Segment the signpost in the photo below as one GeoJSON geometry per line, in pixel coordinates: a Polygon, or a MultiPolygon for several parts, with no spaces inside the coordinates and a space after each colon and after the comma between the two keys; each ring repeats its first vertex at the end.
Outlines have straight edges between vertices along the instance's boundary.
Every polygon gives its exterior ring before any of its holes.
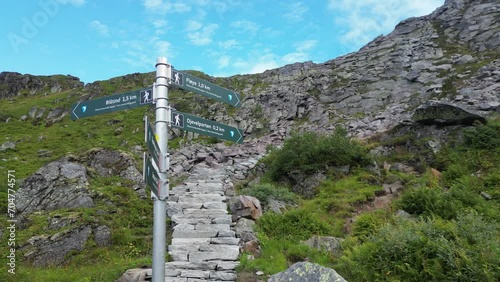
{"type": "Polygon", "coordinates": [[[71,118],[75,120],[96,115],[127,109],[135,108],[140,106],[152,104],[153,102],[153,88],[146,88],[138,90],[109,96],[85,101],[79,102],[71,107],[71,118]]]}
{"type": "Polygon", "coordinates": [[[144,153],[143,160],[143,179],[146,184],[157,197],[160,194],[162,185],[161,180],[155,168],[147,155],[147,153],[144,153]]]}
{"type": "Polygon", "coordinates": [[[212,83],[189,74],[185,73],[172,69],[172,76],[171,83],[176,86],[185,90],[191,91],[194,93],[202,95],[215,100],[237,107],[241,107],[241,100],[239,94],[236,93],[228,89],[219,86],[212,83]]]}
{"type": "Polygon", "coordinates": [[[76,103],[71,108],[71,118],[75,120],[116,111],[135,108],[144,105],[156,103],[155,118],[155,134],[146,116],[145,119],[145,142],[151,157],[144,153],[143,162],[143,180],[151,190],[154,203],[153,242],[153,262],[152,267],[153,273],[152,282],[165,282],[166,216],[166,202],[169,192],[169,184],[166,172],[169,170],[168,139],[167,125],[184,130],[239,143],[243,143],[243,133],[240,129],[215,122],[171,109],[168,103],[168,86],[172,84],[184,89],[237,107],[241,107],[241,99],[237,93],[186,73],[180,72],[171,68],[165,57],[159,57],[156,64],[156,76],[153,88],[147,88],[76,103]]]}
{"type": "Polygon", "coordinates": [[[157,166],[160,172],[165,172],[166,162],[164,156],[159,148],[159,146],[156,140],[156,137],[146,115],[145,117],[145,140],[148,150],[150,153],[153,160],[157,166]]]}
{"type": "Polygon", "coordinates": [[[205,119],[181,112],[172,109],[171,114],[171,126],[184,130],[193,132],[208,136],[226,140],[235,142],[236,143],[243,143],[243,134],[241,130],[237,128],[226,125],[213,121],[205,119]]]}

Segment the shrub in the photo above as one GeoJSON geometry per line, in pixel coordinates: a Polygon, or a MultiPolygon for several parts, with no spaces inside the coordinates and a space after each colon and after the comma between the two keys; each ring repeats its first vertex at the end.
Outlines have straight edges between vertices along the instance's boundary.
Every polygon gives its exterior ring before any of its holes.
{"type": "Polygon", "coordinates": [[[289,191],[287,187],[276,186],[272,184],[264,183],[266,184],[259,184],[248,187],[250,188],[245,188],[241,190],[240,194],[252,196],[256,198],[260,201],[263,206],[268,205],[269,199],[273,199],[281,201],[292,204],[296,202],[297,196],[293,192],[289,191]]]}
{"type": "Polygon", "coordinates": [[[257,226],[261,232],[262,232],[272,239],[306,240],[315,235],[324,235],[329,233],[329,226],[317,218],[306,212],[304,210],[296,209],[283,214],[267,213],[258,219],[257,226]]]}
{"type": "Polygon", "coordinates": [[[434,214],[446,219],[450,219],[455,216],[460,204],[450,199],[442,189],[438,188],[433,188],[421,187],[411,189],[404,193],[397,203],[397,207],[411,214],[427,216],[434,214]]]}
{"type": "Polygon", "coordinates": [[[369,156],[367,150],[357,142],[348,137],[345,129],[338,128],[332,135],[320,135],[310,132],[301,135],[294,133],[289,139],[285,140],[283,147],[280,149],[273,149],[263,161],[267,165],[268,171],[267,173],[273,181],[289,180],[294,181],[290,177],[290,172],[299,171],[305,174],[310,174],[319,171],[326,171],[329,167],[347,165],[364,165],[369,163],[369,156]]]}
{"type": "Polygon", "coordinates": [[[352,232],[352,236],[356,237],[362,241],[364,241],[371,237],[376,235],[379,229],[385,222],[385,220],[383,212],[381,210],[369,213],[365,213],[357,217],[355,223],[354,221],[352,232]]]}
{"type": "Polygon", "coordinates": [[[464,141],[465,145],[471,148],[480,149],[494,150],[500,147],[500,124],[492,123],[486,125],[480,125],[470,129],[464,130],[464,141]]]}
{"type": "Polygon", "coordinates": [[[499,223],[489,222],[475,212],[469,210],[458,214],[457,221],[448,221],[438,218],[431,218],[417,221],[401,220],[380,229],[379,233],[370,240],[345,252],[341,258],[338,269],[348,279],[355,281],[499,281],[500,275],[498,268],[500,264],[498,233],[499,223]]]}

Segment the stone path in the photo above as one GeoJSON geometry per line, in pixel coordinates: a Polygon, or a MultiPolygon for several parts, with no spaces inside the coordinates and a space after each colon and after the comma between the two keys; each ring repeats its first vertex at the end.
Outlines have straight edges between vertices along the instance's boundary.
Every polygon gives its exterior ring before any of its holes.
{"type": "Polygon", "coordinates": [[[239,248],[238,244],[240,239],[235,237],[235,233],[231,228],[232,219],[228,211],[227,200],[225,192],[231,181],[225,176],[225,167],[213,168],[198,164],[185,182],[181,185],[172,188],[167,203],[167,214],[171,218],[173,226],[172,244],[168,246],[168,252],[174,261],[166,263],[166,281],[173,282],[226,281],[236,281],[235,269],[238,264],[239,248]]]}

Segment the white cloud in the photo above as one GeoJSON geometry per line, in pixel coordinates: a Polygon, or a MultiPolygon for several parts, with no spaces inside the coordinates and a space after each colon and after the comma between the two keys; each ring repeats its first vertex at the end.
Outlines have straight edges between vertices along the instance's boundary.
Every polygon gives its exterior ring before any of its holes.
{"type": "Polygon", "coordinates": [[[237,73],[246,74],[250,74],[261,73],[267,70],[274,69],[280,66],[279,61],[278,63],[279,57],[267,50],[255,50],[251,52],[246,60],[240,58],[234,61],[231,65],[236,71],[237,73]]]}
{"type": "Polygon", "coordinates": [[[420,16],[426,15],[430,13],[439,6],[443,4],[445,0],[387,0],[383,1],[377,0],[359,0],[355,1],[349,0],[329,0],[328,4],[328,8],[335,12],[336,18],[335,17],[336,24],[348,27],[343,32],[342,38],[345,44],[358,48],[367,43],[380,34],[386,34],[394,29],[398,22],[409,17],[420,16]]]}
{"type": "Polygon", "coordinates": [[[86,2],[86,0],[57,0],[57,2],[64,5],[68,4],[76,6],[81,6],[85,4],[86,2]]]}
{"type": "Polygon", "coordinates": [[[95,30],[100,34],[104,36],[108,36],[109,31],[107,25],[104,24],[97,20],[95,20],[89,23],[90,27],[95,30]]]}
{"type": "Polygon", "coordinates": [[[219,25],[215,24],[209,24],[192,32],[188,33],[188,35],[187,36],[191,43],[195,45],[201,46],[210,44],[212,41],[212,37],[219,25]]]}
{"type": "Polygon", "coordinates": [[[284,15],[284,17],[292,21],[298,22],[299,21],[303,20],[303,18],[304,14],[310,9],[306,6],[305,6],[303,2],[297,2],[290,5],[289,4],[290,11],[284,15]]]}
{"type": "Polygon", "coordinates": [[[167,25],[167,21],[163,19],[160,19],[153,21],[153,26],[154,24],[155,28],[159,28],[163,27],[167,25]]]}
{"type": "Polygon", "coordinates": [[[314,48],[317,45],[318,41],[316,40],[307,40],[303,41],[297,42],[293,45],[295,45],[297,49],[297,51],[302,52],[307,51],[314,48]]]}
{"type": "Polygon", "coordinates": [[[238,47],[239,44],[237,40],[233,39],[229,39],[231,40],[222,41],[224,42],[219,42],[219,46],[224,49],[232,49],[238,47]]]}
{"type": "Polygon", "coordinates": [[[306,40],[304,41],[296,42],[293,44],[296,48],[295,52],[292,52],[285,55],[281,58],[282,63],[285,64],[289,64],[298,62],[302,62],[310,60],[311,56],[308,51],[312,49],[316,46],[317,42],[316,40],[306,40]]]}
{"type": "Polygon", "coordinates": [[[250,69],[248,73],[250,74],[261,73],[267,70],[278,68],[280,66],[274,61],[262,61],[252,65],[254,66],[250,69]]]}
{"type": "Polygon", "coordinates": [[[238,29],[239,32],[243,33],[247,32],[253,35],[255,35],[259,29],[259,25],[256,24],[256,23],[246,20],[240,20],[230,23],[231,27],[238,29]]]}
{"type": "Polygon", "coordinates": [[[231,60],[231,57],[226,55],[222,56],[218,59],[218,67],[220,68],[224,68],[228,66],[231,60]]]}
{"type": "Polygon", "coordinates": [[[204,25],[200,22],[195,20],[188,20],[186,24],[186,26],[185,30],[188,31],[195,31],[201,28],[204,25]]]}
{"type": "Polygon", "coordinates": [[[143,5],[146,9],[147,10],[154,13],[162,15],[166,15],[168,13],[182,13],[191,11],[191,6],[188,5],[182,2],[175,2],[167,0],[166,1],[160,0],[143,0],[143,5]]]}
{"type": "Polygon", "coordinates": [[[298,62],[302,62],[307,61],[308,58],[306,53],[302,52],[294,52],[287,54],[282,57],[282,60],[284,64],[289,64],[298,62]]]}
{"type": "Polygon", "coordinates": [[[157,40],[155,45],[158,57],[159,56],[166,56],[170,55],[171,52],[170,51],[171,43],[167,41],[159,40],[157,40]]]}
{"type": "Polygon", "coordinates": [[[148,9],[154,9],[162,5],[162,0],[144,0],[143,5],[148,9]]]}

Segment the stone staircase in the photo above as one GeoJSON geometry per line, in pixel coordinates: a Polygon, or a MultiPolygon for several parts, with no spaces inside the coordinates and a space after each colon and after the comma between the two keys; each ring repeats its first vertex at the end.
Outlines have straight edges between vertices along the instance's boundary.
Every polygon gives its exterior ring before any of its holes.
{"type": "Polygon", "coordinates": [[[167,214],[172,219],[173,231],[172,241],[167,250],[173,261],[166,263],[166,276],[165,281],[174,282],[223,281],[236,281],[235,269],[238,265],[239,248],[238,244],[240,240],[231,229],[232,218],[228,211],[227,200],[225,192],[232,185],[226,174],[225,167],[213,168],[204,165],[197,165],[186,181],[182,184],[172,188],[167,203],[167,214]]]}

